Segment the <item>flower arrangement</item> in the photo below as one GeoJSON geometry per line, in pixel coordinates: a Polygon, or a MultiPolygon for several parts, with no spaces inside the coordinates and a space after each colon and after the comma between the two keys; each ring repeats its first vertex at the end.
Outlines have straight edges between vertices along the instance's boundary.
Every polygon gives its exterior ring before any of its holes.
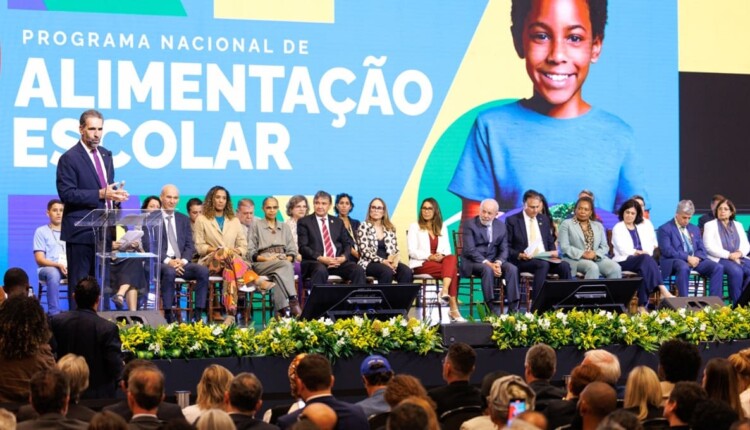
{"type": "Polygon", "coordinates": [[[441,351],[442,340],[437,332],[439,326],[432,326],[415,319],[398,316],[385,321],[359,317],[337,320],[323,319],[307,321],[286,318],[271,321],[265,329],[257,333],[252,329],[233,326],[175,323],[163,326],[153,327],[140,325],[120,326],[120,335],[123,349],[133,352],[137,357],[148,359],[195,358],[237,356],[263,356],[270,355],[288,357],[302,352],[322,354],[332,358],[347,357],[357,353],[385,353],[398,350],[417,353],[423,355],[433,351],[441,351]]]}

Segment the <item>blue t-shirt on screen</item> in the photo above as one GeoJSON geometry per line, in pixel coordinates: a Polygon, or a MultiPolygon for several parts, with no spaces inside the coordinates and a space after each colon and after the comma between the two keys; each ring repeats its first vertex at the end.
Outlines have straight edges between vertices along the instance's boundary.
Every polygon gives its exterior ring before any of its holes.
{"type": "Polygon", "coordinates": [[[462,198],[478,201],[488,198],[495,198],[503,209],[522,207],[522,194],[529,189],[534,189],[544,194],[550,203],[575,201],[581,189],[588,189],[594,192],[597,207],[612,211],[634,194],[646,195],[642,183],[643,171],[636,160],[634,134],[630,126],[616,116],[595,107],[581,116],[567,119],[558,119],[544,115],[523,106],[519,101],[482,111],[474,123],[448,189],[462,198]]]}

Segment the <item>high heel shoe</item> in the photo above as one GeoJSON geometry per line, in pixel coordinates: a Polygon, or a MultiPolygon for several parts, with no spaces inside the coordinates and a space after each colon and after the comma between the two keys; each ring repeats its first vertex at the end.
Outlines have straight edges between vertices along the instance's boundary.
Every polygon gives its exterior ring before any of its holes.
{"type": "Polygon", "coordinates": [[[451,311],[449,314],[449,318],[451,323],[463,323],[467,322],[467,320],[461,316],[461,314],[457,311],[451,311]]]}
{"type": "Polygon", "coordinates": [[[451,295],[444,291],[441,291],[439,295],[440,299],[444,302],[447,303],[450,301],[451,295]]]}

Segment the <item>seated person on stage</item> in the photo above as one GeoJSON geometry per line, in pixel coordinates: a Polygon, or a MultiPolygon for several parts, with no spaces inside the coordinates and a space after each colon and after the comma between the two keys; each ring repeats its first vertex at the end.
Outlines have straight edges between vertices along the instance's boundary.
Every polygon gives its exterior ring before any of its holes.
{"type": "Polygon", "coordinates": [[[689,222],[695,211],[693,202],[689,200],[683,200],[678,203],[674,219],[669,220],[657,229],[657,239],[661,254],[660,266],[663,279],[675,275],[679,296],[686,297],[688,293],[689,276],[692,269],[701,275],[709,278],[710,296],[723,297],[723,270],[722,266],[708,258],[701,236],[699,228],[689,222]]]}
{"type": "Polygon", "coordinates": [[[396,283],[411,283],[413,279],[413,272],[409,267],[399,261],[400,256],[397,242],[395,226],[390,222],[385,202],[379,198],[374,198],[370,203],[366,219],[360,226],[357,232],[360,254],[359,265],[365,268],[366,275],[374,277],[381,286],[392,283],[395,274],[396,283]]]}
{"type": "Polygon", "coordinates": [[[277,285],[274,291],[274,305],[277,313],[281,316],[299,316],[301,310],[295,287],[293,262],[298,252],[296,243],[293,238],[291,230],[287,224],[279,221],[277,217],[279,206],[278,200],[273,197],[268,197],[263,200],[262,207],[265,218],[254,221],[250,230],[249,240],[248,257],[254,269],[258,274],[272,277],[277,285]]]}
{"type": "Polygon", "coordinates": [[[261,281],[256,273],[250,269],[244,259],[247,252],[247,238],[239,219],[233,212],[230,193],[223,186],[214,186],[207,193],[202,214],[197,217],[195,231],[195,246],[200,257],[198,263],[209,268],[209,272],[223,277],[223,303],[227,312],[225,323],[229,324],[234,321],[237,309],[238,292],[239,288],[245,289],[257,284],[264,290],[272,288],[275,284],[265,281],[261,281]]]}
{"type": "Polygon", "coordinates": [[[407,233],[407,243],[409,254],[409,266],[413,269],[415,274],[427,274],[436,279],[442,280],[442,289],[440,293],[441,300],[448,300],[450,308],[449,316],[452,322],[463,322],[467,321],[461,316],[457,303],[458,285],[457,262],[456,256],[451,254],[450,240],[447,228],[443,223],[442,214],[438,203],[434,198],[428,197],[421,204],[418,222],[411,225],[407,233]]]}
{"type": "Polygon", "coordinates": [[[563,259],[569,263],[572,271],[583,273],[585,279],[597,279],[602,275],[607,278],[621,278],[621,267],[607,256],[609,249],[605,232],[602,223],[596,221],[591,198],[585,196],[578,199],[575,206],[575,212],[573,218],[567,219],[560,224],[559,233],[559,242],[563,259]]]}
{"type": "Polygon", "coordinates": [[[698,220],[698,226],[702,233],[706,223],[715,219],[715,213],[716,207],[719,202],[726,199],[723,195],[719,194],[712,195],[710,206],[710,211],[707,213],[700,216],[698,220]]]}
{"type": "MultiPolygon", "coordinates": [[[[139,296],[143,297],[148,294],[148,284],[146,279],[144,263],[145,258],[116,258],[112,259],[110,267],[110,284],[118,288],[115,294],[110,297],[111,301],[115,304],[117,309],[122,309],[125,302],[127,302],[127,306],[130,311],[134,311],[138,309],[138,301],[139,296]]],[[[128,243],[124,243],[120,240],[125,236],[125,231],[120,225],[115,227],[118,240],[112,241],[112,249],[119,252],[127,253],[144,252],[141,239],[128,243]]],[[[142,226],[136,226],[137,230],[142,226]]]]}
{"type": "Polygon", "coordinates": [[[28,296],[29,288],[30,290],[29,278],[27,274],[23,269],[16,267],[7,270],[4,275],[3,286],[0,290],[0,304],[4,302],[6,299],[16,295],[21,295],[28,296]]]}
{"type": "Polygon", "coordinates": [[[259,219],[255,215],[255,203],[252,199],[248,198],[243,198],[238,201],[237,208],[237,216],[247,236],[252,229],[254,222],[259,219]]]}
{"type": "Polygon", "coordinates": [[[551,226],[552,222],[549,217],[541,213],[543,205],[541,195],[533,190],[527,190],[523,197],[524,205],[522,211],[506,218],[509,241],[509,260],[522,272],[531,272],[534,276],[532,291],[532,299],[535,299],[550,272],[558,275],[560,279],[571,279],[570,265],[565,261],[559,259],[551,226]],[[551,257],[552,260],[534,257],[540,254],[551,257]]]}
{"type": "Polygon", "coordinates": [[[160,197],[162,204],[162,209],[159,213],[163,218],[161,249],[162,262],[160,270],[161,286],[161,294],[166,322],[173,322],[174,316],[171,309],[174,303],[175,291],[175,279],[178,277],[188,281],[195,281],[194,293],[195,297],[195,304],[194,321],[200,321],[206,306],[209,276],[208,270],[205,266],[190,262],[196,252],[189,218],[175,210],[179,200],[179,191],[176,186],[169,184],[162,188],[160,197]]]}
{"type": "Polygon", "coordinates": [[[302,268],[303,278],[309,278],[312,285],[319,285],[326,284],[329,274],[339,276],[355,285],[363,285],[366,281],[364,268],[349,260],[352,243],[340,219],[328,215],[332,200],[331,195],[324,191],[318,191],[313,198],[314,213],[300,219],[297,223],[298,245],[299,251],[302,256],[302,268]]]}
{"type": "Polygon", "coordinates": [[[192,198],[188,200],[186,206],[186,210],[190,220],[191,228],[193,235],[195,234],[195,222],[198,216],[202,213],[203,209],[203,205],[202,201],[198,198],[192,198]]]}
{"type": "Polygon", "coordinates": [[[352,260],[356,262],[359,258],[359,254],[357,246],[357,239],[356,235],[361,223],[359,220],[354,219],[349,216],[354,207],[352,196],[346,193],[341,193],[336,195],[334,210],[339,218],[341,219],[348,234],[353,244],[351,252],[352,260]]]}
{"type": "Polygon", "coordinates": [[[480,390],[469,383],[471,376],[475,370],[476,358],[476,353],[472,347],[465,343],[457,342],[450,346],[443,361],[442,370],[442,377],[447,385],[430,390],[428,394],[437,405],[436,411],[439,416],[448,411],[461,407],[474,406],[483,407],[480,390]]]}
{"type": "Polygon", "coordinates": [[[516,266],[507,261],[509,253],[508,238],[505,223],[496,218],[499,211],[497,202],[493,199],[486,199],[480,203],[480,214],[463,224],[463,245],[461,259],[461,276],[468,277],[473,276],[481,276],[484,299],[488,307],[492,309],[494,286],[497,282],[496,278],[503,276],[506,282],[508,306],[510,311],[518,310],[519,295],[518,282],[518,270],[516,266]]]}
{"type": "Polygon", "coordinates": [[[655,232],[644,222],[641,205],[635,199],[630,199],[621,206],[618,212],[619,221],[612,229],[612,243],[614,251],[614,261],[619,263],[623,270],[636,272],[644,279],[638,292],[638,305],[644,307],[648,304],[648,295],[652,293],[658,289],[664,298],[674,297],[663,284],[660,270],[658,265],[652,257],[653,252],[657,245],[655,232]]]}
{"type": "Polygon", "coordinates": [[[741,223],[735,220],[736,208],[730,199],[724,199],[717,204],[715,211],[715,219],[706,223],[703,232],[703,239],[709,259],[723,266],[723,271],[727,276],[729,292],[730,297],[735,305],[750,281],[750,259],[746,256],[750,250],[750,244],[741,223]]]}
{"type": "Polygon", "coordinates": [[[49,223],[36,229],[33,241],[35,260],[38,266],[38,281],[46,283],[48,311],[48,315],[55,315],[60,312],[59,303],[59,287],[61,280],[67,276],[67,261],[65,249],[65,242],[60,239],[62,215],[64,206],[60,200],[54,199],[47,202],[47,215],[50,221],[49,223]]]}
{"type": "MultiPolygon", "coordinates": [[[[288,218],[285,222],[290,228],[294,242],[298,244],[297,225],[298,220],[309,214],[309,205],[306,197],[302,195],[293,195],[288,201],[286,207],[286,214],[288,218]]],[[[294,261],[294,271],[299,280],[302,281],[301,262],[302,258],[298,248],[298,253],[294,261]]],[[[298,283],[301,289],[301,282],[298,283]]]]}

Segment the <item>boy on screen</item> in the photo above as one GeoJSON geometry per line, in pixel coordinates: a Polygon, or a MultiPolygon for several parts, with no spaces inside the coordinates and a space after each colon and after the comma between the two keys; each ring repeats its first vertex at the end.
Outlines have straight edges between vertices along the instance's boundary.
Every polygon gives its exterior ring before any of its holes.
{"type": "Polygon", "coordinates": [[[635,161],[633,132],[630,126],[616,116],[592,106],[583,99],[582,90],[591,64],[597,61],[601,53],[607,16],[607,0],[512,0],[511,31],[516,51],[525,60],[527,73],[533,85],[533,97],[485,110],[479,114],[472,128],[448,189],[463,199],[463,219],[476,215],[481,199],[494,197],[503,209],[519,207],[524,190],[534,188],[548,196],[552,203],[572,200],[582,188],[590,188],[597,194],[598,206],[610,211],[633,194],[645,194],[641,183],[642,171],[635,161]]]}

